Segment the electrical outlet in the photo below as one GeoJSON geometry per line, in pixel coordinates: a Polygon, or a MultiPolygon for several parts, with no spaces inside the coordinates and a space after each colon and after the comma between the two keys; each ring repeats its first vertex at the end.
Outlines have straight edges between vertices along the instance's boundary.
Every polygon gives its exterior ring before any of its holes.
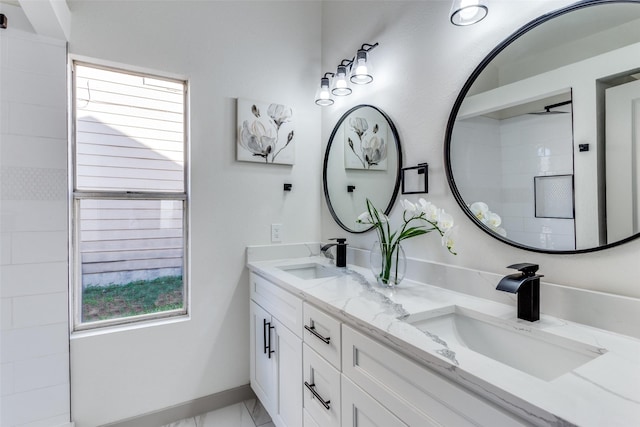
{"type": "Polygon", "coordinates": [[[271,242],[274,243],[278,243],[282,242],[282,224],[272,224],[271,227],[271,242]]]}

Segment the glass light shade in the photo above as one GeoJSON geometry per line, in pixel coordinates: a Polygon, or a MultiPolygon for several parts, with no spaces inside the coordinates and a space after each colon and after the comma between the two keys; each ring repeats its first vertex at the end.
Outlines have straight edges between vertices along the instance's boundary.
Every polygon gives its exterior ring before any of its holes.
{"type": "Polygon", "coordinates": [[[458,26],[463,26],[475,24],[485,18],[488,13],[488,0],[454,0],[451,10],[450,17],[451,23],[458,26]]]}
{"type": "Polygon", "coordinates": [[[352,74],[350,78],[350,81],[355,84],[367,84],[373,82],[373,76],[371,63],[368,57],[367,51],[361,49],[357,51],[356,59],[352,66],[352,74]]]}
{"type": "Polygon", "coordinates": [[[331,96],[329,80],[326,76],[321,79],[321,84],[317,92],[316,91],[315,101],[316,105],[325,106],[333,105],[334,101],[331,96]]]}
{"type": "Polygon", "coordinates": [[[352,90],[349,86],[347,78],[347,71],[346,66],[341,65],[337,67],[337,71],[334,80],[334,86],[332,90],[332,94],[339,96],[346,96],[351,94],[352,90]]]}

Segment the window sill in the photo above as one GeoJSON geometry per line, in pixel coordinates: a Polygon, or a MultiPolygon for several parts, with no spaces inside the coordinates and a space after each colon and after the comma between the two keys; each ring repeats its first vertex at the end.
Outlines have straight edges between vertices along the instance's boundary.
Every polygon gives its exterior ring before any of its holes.
{"type": "Polygon", "coordinates": [[[92,327],[88,329],[74,330],[70,331],[70,339],[72,340],[114,333],[123,332],[152,327],[163,326],[171,324],[186,322],[191,320],[191,317],[188,313],[169,317],[148,319],[143,321],[136,321],[129,323],[114,325],[107,325],[100,327],[92,327]]]}

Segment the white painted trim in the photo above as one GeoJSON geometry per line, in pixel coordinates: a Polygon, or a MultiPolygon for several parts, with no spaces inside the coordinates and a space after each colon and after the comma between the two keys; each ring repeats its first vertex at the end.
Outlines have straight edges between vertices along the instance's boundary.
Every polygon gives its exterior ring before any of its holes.
{"type": "MultiPolygon", "coordinates": [[[[185,75],[177,74],[151,68],[138,66],[119,62],[96,58],[89,56],[69,53],[69,63],[80,62],[120,70],[124,70],[127,72],[131,72],[177,80],[185,80],[188,84],[189,78],[185,75]]],[[[187,86],[187,94],[189,90],[187,86]]]]}
{"type": "Polygon", "coordinates": [[[65,0],[43,0],[39,1],[27,0],[19,0],[20,5],[37,34],[60,40],[68,41],[70,37],[71,13],[65,0]]]}
{"type": "Polygon", "coordinates": [[[257,399],[249,384],[241,386],[179,404],[174,406],[112,423],[106,424],[102,427],[156,427],[172,423],[182,419],[189,418],[251,399],[257,399]]]}

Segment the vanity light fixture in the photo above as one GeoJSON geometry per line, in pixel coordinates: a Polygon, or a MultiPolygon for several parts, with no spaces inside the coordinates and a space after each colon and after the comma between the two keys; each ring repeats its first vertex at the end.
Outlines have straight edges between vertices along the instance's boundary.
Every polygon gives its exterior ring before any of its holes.
{"type": "Polygon", "coordinates": [[[349,83],[361,85],[373,82],[373,76],[371,64],[369,57],[369,52],[373,49],[378,46],[378,43],[373,44],[365,43],[357,51],[356,55],[351,59],[343,59],[337,67],[336,73],[327,72],[321,79],[320,87],[316,93],[315,104],[322,106],[328,106],[333,104],[334,100],[332,96],[347,96],[353,93],[349,83]]]}
{"type": "Polygon", "coordinates": [[[345,58],[338,67],[335,76],[333,85],[332,94],[338,96],[346,96],[351,94],[353,90],[349,87],[349,83],[347,77],[348,72],[347,67],[351,65],[352,61],[345,58]]]}
{"type": "Polygon", "coordinates": [[[316,93],[315,99],[315,103],[320,106],[328,106],[334,103],[330,89],[330,81],[328,76],[334,76],[334,73],[327,72],[321,79],[320,87],[318,89],[316,93]]]}
{"type": "Polygon", "coordinates": [[[454,0],[453,3],[450,14],[450,20],[452,24],[459,26],[466,26],[474,24],[480,21],[486,17],[488,13],[488,0],[454,0]]]}

